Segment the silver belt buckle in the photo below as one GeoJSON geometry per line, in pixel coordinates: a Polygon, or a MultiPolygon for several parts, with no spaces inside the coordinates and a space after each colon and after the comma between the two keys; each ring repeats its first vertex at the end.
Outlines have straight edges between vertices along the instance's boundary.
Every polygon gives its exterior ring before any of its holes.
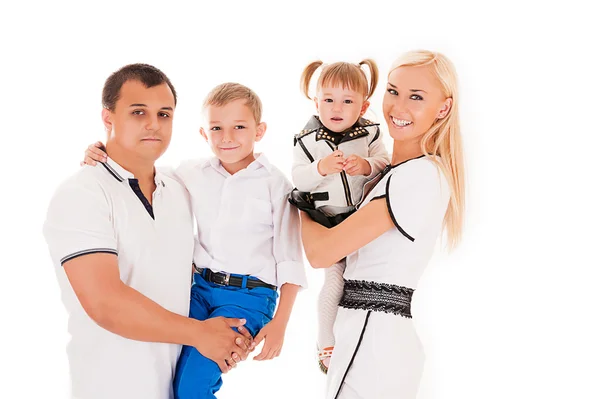
{"type": "Polygon", "coordinates": [[[230,273],[225,272],[221,272],[219,273],[214,273],[218,276],[218,280],[220,281],[215,281],[216,284],[224,286],[228,286],[229,284],[230,277],[230,273]]]}

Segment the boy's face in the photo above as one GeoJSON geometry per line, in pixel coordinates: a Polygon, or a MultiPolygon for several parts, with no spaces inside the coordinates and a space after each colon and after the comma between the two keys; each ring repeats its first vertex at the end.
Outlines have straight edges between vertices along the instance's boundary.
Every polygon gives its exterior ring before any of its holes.
{"type": "Polygon", "coordinates": [[[205,110],[206,130],[202,127],[199,132],[208,142],[213,152],[219,159],[226,170],[232,174],[247,167],[254,159],[254,143],[260,141],[265,134],[266,126],[265,122],[257,123],[252,112],[243,99],[239,99],[222,106],[208,105],[205,110]]]}
{"type": "Polygon", "coordinates": [[[167,84],[163,84],[148,88],[142,83],[136,80],[128,80],[122,86],[113,112],[103,108],[102,115],[105,126],[109,133],[108,141],[142,158],[154,161],[164,153],[170,143],[172,132],[172,124],[175,105],[174,96],[167,84]]]}
{"type": "Polygon", "coordinates": [[[321,122],[330,130],[334,132],[342,132],[351,127],[356,123],[360,116],[364,114],[369,106],[369,102],[363,100],[363,96],[358,92],[338,86],[336,87],[323,87],[318,90],[317,95],[314,99],[321,122]]]}

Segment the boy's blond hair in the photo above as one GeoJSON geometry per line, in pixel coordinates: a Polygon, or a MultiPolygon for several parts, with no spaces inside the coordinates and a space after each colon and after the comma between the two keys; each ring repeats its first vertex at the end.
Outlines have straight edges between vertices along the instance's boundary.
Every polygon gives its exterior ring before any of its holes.
{"type": "Polygon", "coordinates": [[[262,104],[260,99],[254,91],[247,87],[241,84],[232,82],[228,82],[219,85],[212,89],[204,100],[203,109],[209,106],[214,106],[221,107],[237,100],[245,100],[245,105],[249,107],[254,117],[257,124],[261,122],[262,114],[262,104]]]}

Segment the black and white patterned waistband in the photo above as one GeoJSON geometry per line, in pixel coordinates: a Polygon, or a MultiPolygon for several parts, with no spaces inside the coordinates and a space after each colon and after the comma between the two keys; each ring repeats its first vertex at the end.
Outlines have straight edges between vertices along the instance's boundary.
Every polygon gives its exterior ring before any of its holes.
{"type": "Polygon", "coordinates": [[[412,318],[411,311],[411,302],[414,289],[390,284],[359,280],[344,280],[344,288],[342,297],[340,301],[339,306],[350,309],[354,309],[369,310],[394,314],[409,318],[412,318]]]}

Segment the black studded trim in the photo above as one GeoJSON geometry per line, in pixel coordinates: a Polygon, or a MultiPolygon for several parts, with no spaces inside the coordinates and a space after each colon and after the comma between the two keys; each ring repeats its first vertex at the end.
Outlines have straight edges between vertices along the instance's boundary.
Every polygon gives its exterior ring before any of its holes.
{"type": "Polygon", "coordinates": [[[347,130],[340,141],[340,143],[346,142],[365,137],[369,136],[369,130],[365,127],[357,125],[355,125],[355,126],[347,130]]]}
{"type": "Polygon", "coordinates": [[[412,318],[411,309],[411,302],[414,289],[391,284],[374,282],[361,280],[344,280],[344,285],[343,294],[339,304],[340,307],[351,309],[357,309],[389,313],[396,315],[400,315],[407,318],[412,318]]]}
{"type": "Polygon", "coordinates": [[[336,146],[342,142],[344,138],[344,134],[340,133],[333,132],[323,126],[316,131],[315,141],[325,140],[332,143],[336,146]]]}
{"type": "Polygon", "coordinates": [[[295,136],[294,146],[302,138],[310,134],[315,133],[315,141],[325,140],[337,146],[341,143],[364,137],[369,136],[370,132],[367,128],[375,126],[379,133],[379,124],[363,118],[362,117],[350,128],[343,132],[334,132],[325,127],[317,116],[313,114],[302,131],[295,136]]]}

